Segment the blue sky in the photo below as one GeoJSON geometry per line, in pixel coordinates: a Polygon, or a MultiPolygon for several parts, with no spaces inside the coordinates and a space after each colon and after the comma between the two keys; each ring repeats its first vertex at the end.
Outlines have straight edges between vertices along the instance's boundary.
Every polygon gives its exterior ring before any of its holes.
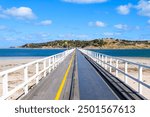
{"type": "Polygon", "coordinates": [[[66,40],[88,40],[97,38],[110,37],[122,39],[137,40],[150,40],[150,0],[0,0],[0,48],[3,48],[13,46],[17,46],[22,45],[26,43],[34,43],[45,42],[53,40],[61,40],[59,39],[66,40]]]}

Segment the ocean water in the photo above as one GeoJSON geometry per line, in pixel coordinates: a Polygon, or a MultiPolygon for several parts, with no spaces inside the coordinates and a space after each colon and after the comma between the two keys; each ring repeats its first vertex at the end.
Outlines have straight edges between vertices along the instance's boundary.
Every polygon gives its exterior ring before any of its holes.
{"type": "Polygon", "coordinates": [[[91,49],[91,51],[93,51],[105,54],[112,56],[119,57],[139,57],[150,58],[150,49],[91,49]]]}
{"type": "Polygon", "coordinates": [[[65,49],[0,49],[0,57],[15,57],[13,58],[18,57],[44,57],[53,55],[61,52],[65,51],[65,49]]]}
{"type": "MultiPolygon", "coordinates": [[[[44,57],[52,55],[65,51],[67,49],[0,49],[0,58],[7,58],[5,57],[12,58],[16,58],[20,57],[18,58],[29,57],[44,57]]],[[[90,49],[93,51],[105,54],[112,56],[123,57],[145,57],[150,58],[150,49],[90,49]]]]}

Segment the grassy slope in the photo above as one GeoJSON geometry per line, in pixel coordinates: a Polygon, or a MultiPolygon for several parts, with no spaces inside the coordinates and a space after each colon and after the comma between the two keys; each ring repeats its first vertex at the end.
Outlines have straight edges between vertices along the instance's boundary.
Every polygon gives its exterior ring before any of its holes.
{"type": "Polygon", "coordinates": [[[87,41],[71,40],[59,40],[50,42],[42,43],[38,43],[26,44],[22,46],[19,47],[30,48],[67,48],[75,47],[90,48],[94,48],[92,49],[96,48],[99,49],[97,48],[110,49],[123,49],[130,48],[139,49],[150,48],[150,41],[133,41],[125,40],[111,39],[113,38],[109,39],[108,38],[106,39],[98,39],[87,41]]]}

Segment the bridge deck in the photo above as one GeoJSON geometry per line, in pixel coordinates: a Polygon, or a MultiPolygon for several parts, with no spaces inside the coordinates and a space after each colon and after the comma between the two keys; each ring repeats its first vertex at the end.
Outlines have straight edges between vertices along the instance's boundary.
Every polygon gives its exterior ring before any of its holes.
{"type": "MultiPolygon", "coordinates": [[[[57,98],[56,93],[57,95],[61,86],[62,90],[60,94],[61,94],[59,99],[67,99],[65,100],[72,99],[91,100],[112,100],[125,99],[118,96],[121,94],[114,92],[119,90],[114,90],[111,85],[107,82],[105,80],[106,77],[103,77],[103,75],[100,75],[98,71],[96,69],[82,53],[78,50],[76,50],[76,57],[75,55],[74,60],[71,58],[73,58],[73,54],[69,55],[58,67],[45,78],[26,95],[23,99],[26,100],[52,100],[57,98]],[[62,82],[63,82],[67,72],[68,72],[68,74],[63,86],[62,87],[62,82]],[[70,65],[71,66],[69,70],[68,69],[70,65]],[[70,61],[73,60],[71,65],[71,62],[70,61]]],[[[124,88],[126,93],[128,92],[130,93],[131,92],[128,87],[124,88]]],[[[120,91],[123,92],[123,89],[120,91]]],[[[137,99],[141,99],[139,98],[134,98],[137,99]]],[[[121,84],[118,80],[119,84],[121,84]]],[[[109,78],[110,79],[111,75],[109,78]]],[[[133,96],[136,97],[138,96],[133,96]]]]}
{"type": "MultiPolygon", "coordinates": [[[[68,56],[56,69],[40,82],[39,83],[39,84],[29,91],[29,92],[24,98],[23,96],[23,100],[51,100],[55,99],[55,97],[60,86],[62,82],[64,75],[65,74],[67,69],[69,65],[70,59],[71,61],[72,54],[68,56]]],[[[71,83],[70,84],[72,76],[73,65],[72,63],[70,70],[65,87],[66,87],[68,88],[64,88],[62,92],[64,92],[66,93],[62,93],[61,97],[59,98],[62,99],[68,99],[69,94],[70,90],[68,87],[70,87],[71,83]]]]}
{"type": "Polygon", "coordinates": [[[103,80],[101,77],[94,68],[87,60],[78,50],[77,52],[77,59],[78,73],[79,85],[80,99],[83,100],[91,100],[89,99],[97,100],[95,99],[104,100],[114,100],[118,99],[118,98],[109,87],[103,80]]]}

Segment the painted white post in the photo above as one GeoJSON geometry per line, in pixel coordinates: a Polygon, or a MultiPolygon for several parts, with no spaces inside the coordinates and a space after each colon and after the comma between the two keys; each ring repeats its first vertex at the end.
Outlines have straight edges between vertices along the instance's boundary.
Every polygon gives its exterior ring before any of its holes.
{"type": "Polygon", "coordinates": [[[6,73],[3,77],[3,96],[7,95],[8,93],[8,74],[6,73]]]}
{"type": "Polygon", "coordinates": [[[56,68],[58,65],[58,55],[56,55],[56,68]]]}
{"type": "Polygon", "coordinates": [[[102,67],[102,55],[100,55],[101,64],[100,64],[102,67]]]}
{"type": "Polygon", "coordinates": [[[39,82],[39,63],[37,61],[36,66],[36,84],[40,83],[39,82]]]}
{"type": "Polygon", "coordinates": [[[110,74],[112,71],[112,66],[111,68],[112,64],[112,58],[110,58],[110,66],[111,64],[110,69],[110,74]]]}
{"type": "Polygon", "coordinates": [[[25,96],[28,92],[28,67],[26,67],[28,66],[24,67],[24,80],[25,84],[26,84],[24,88],[25,94],[25,96]]]}
{"type": "Polygon", "coordinates": [[[49,67],[48,71],[50,74],[51,70],[51,58],[48,59],[49,67]]]}
{"type": "Polygon", "coordinates": [[[104,61],[103,58],[104,60],[104,56],[102,54],[102,68],[103,66],[104,62],[103,64],[104,61]]]}
{"type": "Polygon", "coordinates": [[[95,62],[97,60],[96,57],[96,52],[94,55],[95,62]]]}
{"type": "Polygon", "coordinates": [[[57,56],[55,54],[55,69],[57,66],[57,56]]]}
{"type": "Polygon", "coordinates": [[[55,56],[53,56],[53,71],[55,68],[55,56]]]}
{"type": "Polygon", "coordinates": [[[54,70],[54,56],[52,56],[52,70],[54,70]]]}
{"type": "Polygon", "coordinates": [[[64,51],[64,60],[66,56],[66,55],[64,51]]]}
{"type": "Polygon", "coordinates": [[[105,56],[105,68],[107,71],[107,56],[105,56]]]}
{"type": "MultiPolygon", "coordinates": [[[[143,68],[139,65],[138,74],[138,80],[142,82],[142,72],[143,68]]],[[[138,84],[138,91],[141,95],[142,93],[142,86],[139,82],[138,84]]]]}
{"type": "Polygon", "coordinates": [[[118,60],[116,60],[116,69],[117,67],[116,72],[116,77],[118,77],[118,69],[117,71],[118,67],[118,60]]]}
{"type": "Polygon", "coordinates": [[[44,67],[44,77],[46,77],[46,61],[45,59],[43,63],[44,67]]]}
{"type": "Polygon", "coordinates": [[[58,64],[56,65],[59,65],[60,61],[59,62],[60,58],[60,55],[58,55],[57,60],[58,64]]]}
{"type": "Polygon", "coordinates": [[[95,59],[97,63],[97,53],[95,53],[95,59]]]}
{"type": "Polygon", "coordinates": [[[97,58],[96,56],[97,60],[97,64],[99,61],[98,59],[99,55],[97,52],[97,58]]]}
{"type": "MultiPolygon", "coordinates": [[[[125,72],[127,75],[128,71],[128,64],[129,63],[125,62],[125,67],[124,65],[125,69],[125,72]]],[[[125,74],[124,76],[124,81],[127,85],[128,81],[128,79],[126,78],[128,78],[125,74]]]]}
{"type": "Polygon", "coordinates": [[[99,60],[98,64],[100,65],[101,61],[100,60],[100,55],[99,53],[98,60],[99,60]]]}

